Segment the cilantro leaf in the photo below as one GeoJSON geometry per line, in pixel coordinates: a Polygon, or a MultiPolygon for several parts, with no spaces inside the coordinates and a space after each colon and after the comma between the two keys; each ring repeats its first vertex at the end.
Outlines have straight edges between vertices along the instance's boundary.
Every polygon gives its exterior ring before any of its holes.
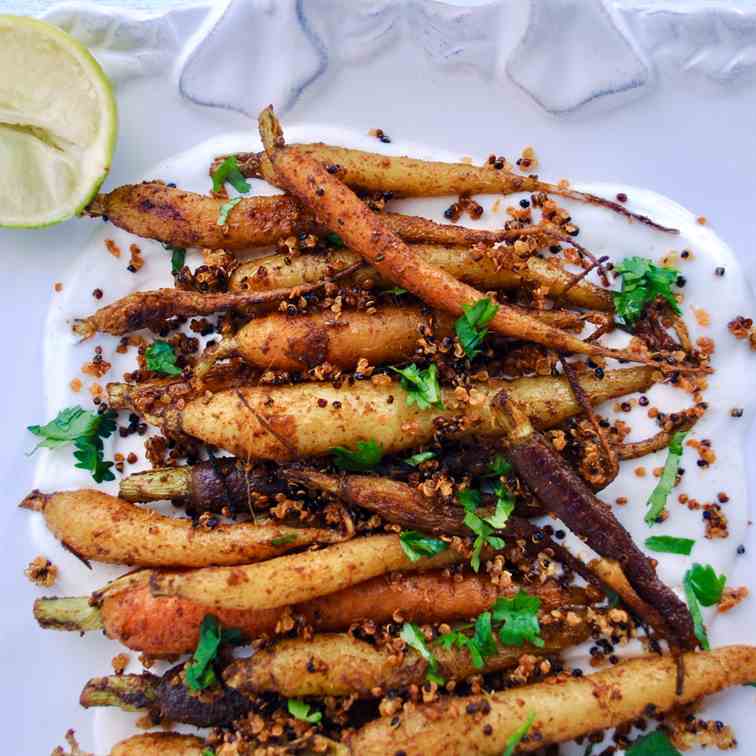
{"type": "Polygon", "coordinates": [[[725,575],[717,575],[715,571],[711,565],[703,565],[696,563],[688,570],[685,577],[688,579],[697,598],[703,606],[707,607],[712,606],[720,601],[727,580],[725,575]]]}
{"type": "Polygon", "coordinates": [[[668,454],[662,474],[648,501],[648,510],[643,520],[649,525],[655,524],[666,507],[668,497],[674,486],[680,461],[683,453],[683,441],[688,432],[684,431],[678,431],[672,435],[668,449],[668,454]]]}
{"type": "Polygon", "coordinates": [[[498,486],[496,490],[497,502],[494,514],[487,517],[481,517],[476,511],[481,502],[481,495],[479,491],[472,489],[465,489],[457,493],[457,497],[465,510],[464,524],[477,536],[474,541],[470,563],[474,571],[478,572],[480,568],[480,560],[482,549],[487,545],[497,550],[503,548],[505,544],[504,540],[493,535],[494,530],[504,526],[514,507],[514,502],[509,493],[503,486],[498,486]]]}
{"type": "Polygon", "coordinates": [[[489,465],[488,472],[482,477],[500,477],[509,474],[512,470],[512,465],[505,457],[500,454],[496,454],[494,458],[489,465]]]}
{"type": "Polygon", "coordinates": [[[101,414],[84,410],[80,406],[63,409],[54,420],[43,426],[36,425],[28,426],[28,430],[43,439],[31,453],[42,447],[54,449],[69,444],[74,445],[74,457],[77,461],[74,467],[92,472],[93,479],[98,483],[113,480],[115,476],[110,469],[114,463],[103,459],[104,451],[102,439],[109,437],[116,429],[115,419],[117,415],[114,411],[108,411],[101,414]]]}
{"type": "Polygon", "coordinates": [[[435,452],[430,451],[426,451],[417,453],[403,460],[405,464],[415,467],[425,462],[435,458],[436,456],[435,452]]]}
{"type": "Polygon", "coordinates": [[[337,249],[342,248],[346,245],[343,240],[336,232],[330,232],[325,235],[324,239],[327,245],[331,247],[337,249]]]}
{"type": "Polygon", "coordinates": [[[666,734],[660,730],[656,730],[639,738],[626,751],[626,756],[681,756],[680,752],[671,744],[666,734]]]}
{"type": "Polygon", "coordinates": [[[297,719],[312,724],[316,724],[320,722],[322,718],[322,712],[311,708],[310,704],[304,701],[297,699],[288,699],[287,703],[287,707],[290,714],[297,719]]]}
{"type": "Polygon", "coordinates": [[[294,533],[290,533],[271,539],[270,543],[274,546],[286,545],[297,541],[297,535],[294,533]]]}
{"type": "Polygon", "coordinates": [[[442,646],[448,649],[454,646],[467,649],[473,666],[477,669],[482,669],[487,658],[496,654],[498,650],[493,633],[491,612],[483,612],[477,618],[474,624],[474,633],[472,638],[459,630],[454,630],[441,636],[438,641],[442,646]]]}
{"type": "Polygon", "coordinates": [[[524,723],[511,735],[506,744],[502,756],[512,756],[522,740],[529,731],[536,717],[535,712],[531,712],[524,723]]]}
{"type": "Polygon", "coordinates": [[[498,485],[494,491],[496,498],[496,503],[495,512],[493,516],[482,518],[489,524],[496,529],[500,529],[504,528],[510,516],[514,510],[515,502],[513,495],[503,485],[498,485]]]}
{"type": "Polygon", "coordinates": [[[212,191],[216,193],[220,191],[226,181],[232,185],[239,193],[246,193],[250,191],[251,186],[246,180],[240,170],[235,156],[231,155],[226,158],[213,172],[211,176],[212,180],[212,191]]]}
{"type": "Polygon", "coordinates": [[[30,432],[42,438],[42,439],[31,453],[41,447],[53,449],[73,442],[80,437],[94,435],[101,419],[96,413],[85,410],[79,406],[74,406],[60,411],[56,417],[44,426],[34,425],[26,427],[30,432]]]}
{"type": "Polygon", "coordinates": [[[538,614],[541,602],[539,598],[520,590],[514,598],[510,599],[499,597],[494,604],[492,611],[494,621],[504,623],[499,633],[500,640],[506,645],[520,646],[526,641],[538,647],[544,647],[544,642],[540,636],[540,625],[538,619],[538,614]]]}
{"type": "Polygon", "coordinates": [[[176,355],[172,345],[163,341],[154,341],[145,351],[147,369],[167,375],[181,375],[182,371],[176,364],[176,355]]]}
{"type": "Polygon", "coordinates": [[[221,205],[219,209],[219,214],[216,223],[220,226],[226,225],[228,221],[228,216],[235,206],[241,201],[241,197],[234,197],[221,205]]]}
{"type": "Polygon", "coordinates": [[[464,314],[455,322],[455,331],[460,344],[468,358],[472,359],[480,353],[479,347],[487,335],[488,330],[486,326],[497,313],[499,305],[487,298],[483,298],[472,305],[463,305],[464,314]]]}
{"type": "Polygon", "coordinates": [[[213,749],[209,748],[204,748],[201,756],[215,756],[215,752],[213,749]]]}
{"type": "Polygon", "coordinates": [[[383,456],[383,448],[374,440],[370,440],[357,442],[355,451],[342,447],[334,447],[329,451],[334,457],[334,464],[340,469],[355,472],[360,472],[372,469],[380,462],[383,456]]]}
{"type": "Polygon", "coordinates": [[[710,646],[700,606],[711,606],[719,602],[726,583],[726,576],[722,575],[718,576],[711,566],[695,563],[686,573],[683,579],[683,588],[693,621],[695,634],[704,650],[709,650],[710,646]]]}
{"type": "Polygon", "coordinates": [[[631,326],[640,318],[646,305],[659,297],[663,298],[677,315],[682,313],[671,287],[677,281],[678,271],[672,268],[658,267],[645,257],[630,257],[624,259],[620,264],[615,266],[615,271],[622,276],[622,288],[620,292],[613,292],[614,305],[616,313],[626,325],[631,326]]]}
{"type": "Polygon", "coordinates": [[[186,249],[169,246],[169,250],[171,251],[171,269],[174,276],[178,274],[185,264],[186,254],[186,249]]]}
{"type": "Polygon", "coordinates": [[[413,623],[405,622],[400,632],[399,636],[405,643],[416,651],[428,664],[427,679],[440,685],[444,684],[445,680],[440,675],[438,671],[438,662],[431,652],[428,648],[423,634],[419,627],[413,623]]]}
{"type": "Polygon", "coordinates": [[[217,655],[221,643],[222,633],[220,623],[214,615],[209,614],[204,617],[200,626],[200,635],[197,646],[192,658],[185,667],[185,679],[188,688],[194,691],[200,691],[216,683],[217,679],[212,664],[217,655]]]}
{"type": "Polygon", "coordinates": [[[420,410],[426,409],[432,406],[440,409],[444,408],[436,365],[432,364],[424,370],[420,369],[413,363],[406,368],[390,368],[401,376],[401,386],[407,393],[406,404],[411,405],[416,404],[420,410]]]}
{"type": "Polygon", "coordinates": [[[407,293],[409,291],[405,288],[399,287],[394,287],[384,290],[384,293],[389,294],[396,296],[400,296],[407,293]]]}
{"type": "Polygon", "coordinates": [[[685,538],[681,538],[670,536],[651,536],[645,540],[645,546],[655,552],[685,555],[690,555],[696,540],[685,538]]]}
{"type": "Polygon", "coordinates": [[[404,552],[413,563],[424,557],[435,556],[448,548],[448,544],[441,540],[433,537],[427,536],[419,532],[410,530],[411,531],[403,531],[400,535],[400,543],[404,552]]]}

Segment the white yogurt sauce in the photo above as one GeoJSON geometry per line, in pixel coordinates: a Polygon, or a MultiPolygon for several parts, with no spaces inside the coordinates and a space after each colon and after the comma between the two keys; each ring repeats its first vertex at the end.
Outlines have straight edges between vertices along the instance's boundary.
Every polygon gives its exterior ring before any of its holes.
{"type": "MultiPolygon", "coordinates": [[[[629,503],[613,510],[641,547],[647,536],[665,534],[697,540],[691,557],[655,553],[661,578],[680,593],[683,575],[693,562],[709,563],[724,574],[731,574],[737,546],[744,540],[748,517],[744,459],[747,420],[756,404],[750,376],[755,366],[754,354],[729,334],[726,323],[738,314],[753,314],[753,300],[740,266],[730,248],[690,212],[669,199],[646,189],[610,184],[578,184],[575,188],[610,198],[623,191],[629,198],[627,208],[681,231],[676,237],[622,218],[608,210],[558,198],[559,203],[569,208],[580,230],[579,241],[596,255],[608,255],[614,262],[635,254],[657,261],[671,251],[692,250],[689,260],[679,259],[678,268],[685,279],[683,310],[693,341],[704,335],[717,343],[712,363],[716,370],[705,393],[710,409],[687,438],[710,439],[718,461],[707,469],[698,468],[696,451],[686,447],[681,465],[686,470],[682,481],[669,499],[669,520],[650,529],[643,521],[648,497],[657,481],[650,472],[665,463],[666,451],[622,464],[620,475],[600,496],[610,504],[623,495],[629,503]],[[701,511],[690,511],[676,501],[683,492],[703,503],[715,501],[718,491],[727,492],[730,501],[723,506],[729,522],[729,539],[707,541],[701,511]],[[712,323],[702,328],[693,316],[691,305],[706,308],[712,323]],[[736,406],[746,410],[743,420],[730,417],[730,409],[736,406]],[[641,464],[647,471],[646,477],[635,476],[634,469],[641,464]],[[714,274],[719,265],[727,271],[722,278],[714,274]]],[[[92,358],[94,347],[99,345],[113,369],[99,382],[120,381],[123,373],[136,367],[135,349],[122,356],[114,350],[119,338],[101,335],[81,344],[71,331],[71,321],[134,291],[171,286],[170,255],[158,242],[137,238],[109,224],[93,220],[92,240],[78,254],[61,293],[53,297],[45,329],[46,421],[63,408],[77,403],[90,408],[89,387],[94,381],[80,372],[81,366],[92,358]],[[146,264],[136,275],[126,271],[131,243],[139,245],[146,264]],[[103,241],[113,239],[123,251],[119,260],[109,254],[103,241]],[[71,390],[70,380],[80,378],[85,386],[78,394],[71,390]],[[104,297],[98,301],[91,294],[95,288],[103,289],[104,297]]],[[[232,133],[204,143],[162,162],[142,178],[177,182],[180,187],[199,192],[209,192],[208,164],[220,153],[261,148],[254,133],[232,133]]],[[[41,516],[29,516],[31,534],[40,551],[65,567],[55,591],[62,596],[88,593],[123,570],[98,564],[91,572],[61,548],[46,529],[41,516]]],[[[290,142],[322,141],[391,154],[409,154],[424,158],[458,161],[464,153],[445,152],[397,140],[386,146],[370,136],[328,127],[312,126],[286,129],[290,142]]],[[[70,450],[38,451],[35,486],[46,491],[90,486],[90,475],[74,468],[70,450]]],[[[132,733],[134,716],[107,709],[96,711],[97,752],[104,752],[120,738],[132,733]]],[[[496,213],[490,209],[498,197],[478,197],[485,210],[481,220],[462,219],[465,224],[480,228],[497,228],[507,219],[506,208],[528,194],[504,196],[496,213]]],[[[449,197],[396,201],[391,208],[444,222],[443,211],[450,203],[449,197]]],[[[691,405],[691,395],[667,386],[655,386],[646,393],[652,405],[668,413],[691,405]]],[[[127,474],[146,468],[142,437],[119,438],[117,434],[105,442],[106,458],[135,451],[140,461],[127,467],[127,474]]],[[[633,428],[629,441],[647,437],[659,429],[638,405],[629,413],[619,413],[633,428]]],[[[589,670],[585,646],[568,653],[568,663],[589,670]]],[[[704,610],[711,637],[717,641],[715,610],[704,610]]],[[[580,557],[590,558],[589,550],[574,537],[567,542],[580,557]]],[[[252,181],[254,194],[269,194],[275,191],[262,181],[252,181]]],[[[187,264],[194,267],[202,261],[198,250],[187,253],[187,264]]],[[[103,654],[100,674],[108,672],[110,658],[103,654]]],[[[116,494],[116,481],[101,487],[116,494]]],[[[600,410],[611,418],[614,414],[609,404],[600,410]]],[[[567,753],[583,753],[583,749],[569,746],[567,753]]],[[[486,156],[477,155],[474,162],[481,163],[486,156]]]]}

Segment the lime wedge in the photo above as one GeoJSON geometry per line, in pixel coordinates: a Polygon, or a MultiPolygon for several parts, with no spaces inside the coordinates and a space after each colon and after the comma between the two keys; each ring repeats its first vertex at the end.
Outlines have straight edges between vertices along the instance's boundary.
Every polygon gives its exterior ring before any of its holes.
{"type": "Polygon", "coordinates": [[[0,227],[38,227],[60,222],[80,212],[91,199],[104,179],[110,166],[117,130],[116,106],[110,82],[97,62],[80,43],[55,26],[25,17],[0,15],[0,227]]]}

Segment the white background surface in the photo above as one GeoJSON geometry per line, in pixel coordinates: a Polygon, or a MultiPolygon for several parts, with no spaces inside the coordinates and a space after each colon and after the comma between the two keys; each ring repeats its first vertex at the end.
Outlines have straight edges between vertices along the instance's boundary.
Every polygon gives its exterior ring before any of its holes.
{"type": "MultiPolygon", "coordinates": [[[[464,152],[495,153],[515,157],[524,145],[535,144],[545,177],[623,182],[651,188],[702,214],[738,254],[753,286],[756,269],[754,196],[756,169],[755,104],[753,79],[747,78],[724,85],[691,72],[665,71],[650,94],[616,111],[558,120],[545,116],[521,90],[505,82],[494,83],[464,69],[440,69],[431,65],[422,50],[406,41],[386,54],[330,75],[302,97],[285,119],[287,125],[310,123],[342,124],[361,133],[375,126],[408,139],[464,152]]],[[[84,641],[73,635],[40,632],[31,620],[31,602],[40,592],[24,580],[21,569],[38,552],[29,534],[30,516],[14,507],[31,486],[33,464],[24,454],[34,445],[24,426],[46,420],[42,368],[42,328],[55,281],[63,280],[79,248],[94,233],[93,221],[75,220],[61,228],[30,232],[0,231],[0,282],[4,320],[5,369],[2,374],[5,444],[0,464],[4,506],[0,511],[4,555],[1,585],[4,607],[0,665],[4,672],[1,710],[5,719],[4,750],[14,754],[47,753],[71,725],[79,730],[85,747],[92,747],[93,713],[78,709],[74,697],[86,677],[106,672],[105,664],[118,650],[114,644],[91,634],[84,641]]],[[[121,130],[114,166],[106,188],[133,180],[159,161],[223,131],[255,127],[240,115],[197,107],[180,98],[171,70],[160,79],[132,79],[119,88],[121,130]]],[[[748,689],[738,692],[740,742],[754,744],[745,724],[755,695],[748,689]]],[[[754,609],[743,607],[736,617],[740,637],[752,636],[754,609]]],[[[77,567],[71,557],[63,563],[62,593],[73,586],[77,567]]],[[[709,308],[744,315],[738,302],[711,300],[709,308]]],[[[745,558],[732,583],[747,582],[745,558]]],[[[754,490],[754,472],[750,470],[750,491],[754,490]]]]}

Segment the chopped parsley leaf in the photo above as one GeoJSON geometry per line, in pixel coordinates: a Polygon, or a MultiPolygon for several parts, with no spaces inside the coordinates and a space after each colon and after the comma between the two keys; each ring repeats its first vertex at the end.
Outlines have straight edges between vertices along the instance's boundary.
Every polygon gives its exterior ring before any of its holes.
{"type": "Polygon", "coordinates": [[[289,533],[284,535],[274,538],[270,541],[271,545],[276,546],[286,545],[297,541],[297,534],[293,533],[289,533]]]}
{"type": "Polygon", "coordinates": [[[502,756],[512,756],[520,743],[529,731],[536,717],[535,712],[531,712],[526,720],[510,737],[507,742],[502,756]]]}
{"type": "Polygon", "coordinates": [[[662,297],[677,315],[682,313],[671,287],[677,280],[679,273],[675,269],[655,266],[648,258],[636,257],[624,258],[620,264],[615,266],[615,272],[622,276],[622,288],[620,292],[613,292],[614,306],[617,314],[628,327],[634,325],[641,316],[647,304],[653,301],[658,297],[662,297]]]}
{"type": "Polygon", "coordinates": [[[431,652],[428,648],[423,634],[419,627],[413,623],[405,622],[399,636],[405,643],[416,651],[428,664],[428,669],[426,675],[427,679],[439,685],[443,685],[445,681],[440,675],[438,671],[438,662],[431,652]]]}
{"type": "Polygon", "coordinates": [[[383,449],[375,440],[371,439],[370,440],[357,442],[355,451],[342,447],[334,447],[329,451],[334,457],[334,464],[340,469],[353,472],[361,472],[369,470],[375,467],[381,460],[383,456],[383,449]]]}
{"type": "Polygon", "coordinates": [[[455,331],[460,344],[468,358],[472,359],[480,353],[480,347],[488,332],[487,325],[496,314],[499,308],[498,304],[487,298],[483,298],[472,305],[463,305],[464,314],[455,322],[455,331]]]}
{"type": "Polygon", "coordinates": [[[115,431],[117,414],[111,410],[101,414],[84,410],[79,405],[62,410],[52,421],[43,426],[36,425],[28,426],[29,431],[42,439],[31,453],[42,447],[53,449],[70,444],[74,445],[74,457],[77,461],[74,467],[91,472],[93,479],[98,483],[116,478],[111,470],[113,462],[104,460],[103,439],[108,437],[115,431]]]}
{"type": "Polygon", "coordinates": [[[696,540],[669,536],[651,536],[645,540],[645,546],[655,552],[686,555],[690,555],[696,540]]]}
{"type": "Polygon", "coordinates": [[[407,393],[406,403],[411,406],[415,403],[421,411],[432,406],[440,409],[444,408],[438,377],[437,367],[434,363],[422,370],[418,368],[416,364],[412,364],[405,368],[390,368],[401,376],[401,386],[407,393]]]}
{"type": "Polygon", "coordinates": [[[417,453],[403,460],[405,464],[415,467],[425,462],[435,458],[436,456],[435,452],[430,451],[426,451],[417,453]]]}
{"type": "Polygon", "coordinates": [[[683,579],[683,588],[694,625],[694,632],[704,650],[709,650],[710,646],[700,606],[711,606],[719,602],[727,580],[724,575],[717,576],[713,568],[709,565],[702,566],[696,562],[686,573],[683,579]]]}
{"type": "Polygon", "coordinates": [[[503,527],[514,509],[514,500],[511,494],[500,484],[495,490],[496,500],[496,507],[493,515],[481,517],[476,511],[481,502],[481,495],[479,491],[472,489],[466,489],[457,493],[458,499],[465,510],[464,524],[476,535],[474,542],[470,563],[474,571],[478,572],[480,568],[480,558],[483,548],[487,545],[496,550],[503,548],[505,544],[504,540],[493,535],[494,531],[503,527]]]}
{"type": "Polygon", "coordinates": [[[168,243],[163,243],[164,249],[171,252],[171,267],[172,273],[175,277],[180,271],[185,264],[186,250],[183,248],[176,247],[168,243]]]}
{"type": "Polygon", "coordinates": [[[217,225],[222,226],[227,224],[229,215],[233,208],[241,201],[241,197],[235,197],[222,204],[219,209],[219,213],[217,221],[217,225]]]}
{"type": "Polygon", "coordinates": [[[228,643],[235,644],[243,641],[243,635],[239,629],[223,630],[215,615],[209,614],[204,617],[200,626],[200,635],[197,646],[191,660],[187,663],[184,673],[187,687],[194,691],[200,691],[213,685],[218,681],[212,665],[216,657],[221,644],[228,643]]]}
{"type": "Polygon", "coordinates": [[[707,607],[712,606],[720,601],[727,580],[725,575],[717,575],[715,571],[711,565],[703,565],[696,563],[690,568],[686,574],[686,578],[688,578],[697,598],[703,606],[707,607]]]}
{"type": "Polygon", "coordinates": [[[654,731],[654,732],[644,735],[634,742],[626,751],[626,756],[681,756],[680,752],[671,744],[666,734],[659,730],[654,731]]]}
{"type": "Polygon", "coordinates": [[[504,623],[499,632],[500,639],[505,645],[514,646],[521,646],[524,642],[528,642],[538,647],[544,647],[544,642],[540,636],[540,627],[538,616],[541,602],[539,598],[520,590],[514,598],[510,599],[501,597],[496,600],[492,609],[493,621],[504,623]]]}
{"type": "Polygon", "coordinates": [[[239,193],[248,193],[252,186],[247,182],[240,170],[235,156],[231,155],[226,158],[216,169],[212,174],[212,191],[216,193],[221,191],[225,182],[230,183],[239,193]]]}
{"type": "Polygon", "coordinates": [[[346,245],[343,240],[339,235],[334,232],[330,232],[325,235],[324,239],[327,245],[333,248],[342,248],[346,245]]]}
{"type": "Polygon", "coordinates": [[[488,471],[484,477],[500,477],[509,474],[512,469],[512,465],[505,457],[500,454],[496,454],[494,458],[489,465],[488,471]]]}
{"type": "Polygon", "coordinates": [[[163,341],[155,341],[145,350],[146,365],[148,369],[166,375],[181,375],[182,371],[176,364],[176,355],[172,345],[163,341]]]}
{"type": "Polygon", "coordinates": [[[400,543],[403,550],[409,559],[414,562],[424,557],[429,557],[437,555],[448,548],[448,544],[440,539],[425,535],[416,531],[411,530],[409,531],[403,531],[400,535],[400,543]]]}
{"type": "Polygon", "coordinates": [[[655,524],[666,507],[668,497],[674,486],[680,461],[683,453],[683,442],[687,434],[685,430],[674,433],[669,443],[667,459],[661,476],[648,501],[648,508],[644,521],[649,525],[655,524]]]}
{"type": "Polygon", "coordinates": [[[312,724],[316,724],[320,722],[322,718],[322,712],[311,708],[310,704],[304,701],[297,699],[288,699],[287,703],[287,707],[290,714],[297,719],[312,724]]]}

